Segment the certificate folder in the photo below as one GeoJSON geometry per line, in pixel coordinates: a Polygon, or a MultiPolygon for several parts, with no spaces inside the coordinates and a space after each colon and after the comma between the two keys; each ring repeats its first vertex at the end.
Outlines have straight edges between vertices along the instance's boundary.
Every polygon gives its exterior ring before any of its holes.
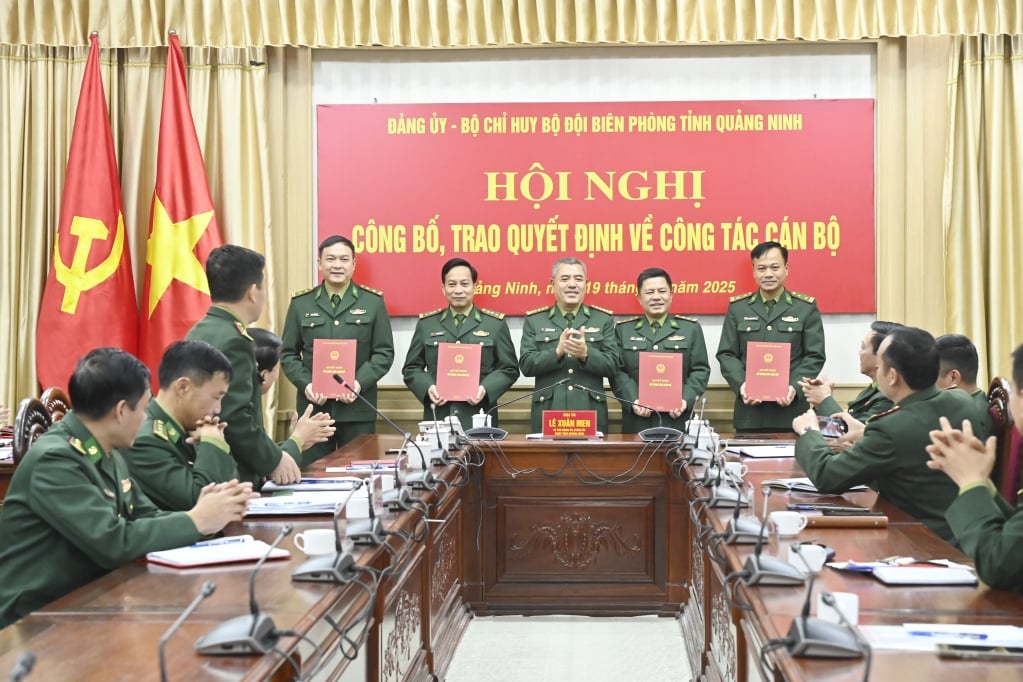
{"type": "Polygon", "coordinates": [[[751,399],[763,401],[776,401],[787,396],[789,388],[791,344],[782,342],[763,342],[749,341],[746,348],[746,395],[751,399]]]}
{"type": "Polygon", "coordinates": [[[638,403],[659,412],[668,412],[682,408],[683,390],[683,355],[678,353],[639,352],[639,374],[638,403]]]}
{"type": "Polygon", "coordinates": [[[352,339],[314,339],[312,376],[313,392],[326,395],[333,398],[343,395],[349,398],[352,394],[334,379],[334,375],[338,374],[350,383],[354,382],[356,369],[356,354],[357,342],[352,339]]]}
{"type": "Polygon", "coordinates": [[[479,390],[482,352],[482,344],[440,343],[437,347],[437,392],[446,401],[465,402],[475,398],[479,390]]]}

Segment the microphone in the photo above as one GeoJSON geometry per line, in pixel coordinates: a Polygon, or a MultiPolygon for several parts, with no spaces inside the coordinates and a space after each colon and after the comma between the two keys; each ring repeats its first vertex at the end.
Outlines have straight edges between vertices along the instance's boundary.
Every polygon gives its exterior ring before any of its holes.
{"type": "Polygon", "coordinates": [[[801,615],[794,618],[786,637],[788,641],[786,647],[793,657],[852,658],[864,657],[864,653],[855,634],[855,629],[848,625],[844,615],[835,605],[833,596],[829,593],[822,593],[822,599],[827,603],[826,597],[830,597],[829,606],[833,607],[843,624],[839,625],[809,615],[811,598],[817,574],[812,570],[801,553],[800,543],[796,543],[791,546],[810,576],[801,615]]]}
{"type": "Polygon", "coordinates": [[[410,495],[400,476],[400,462],[403,455],[407,458],[408,454],[407,448],[399,450],[394,462],[394,484],[392,489],[383,493],[382,498],[382,503],[385,509],[394,512],[411,510],[410,495]]]}
{"type": "MultiPolygon", "coordinates": [[[[726,544],[751,544],[763,539],[766,533],[766,525],[754,516],[750,518],[740,518],[740,510],[742,506],[737,504],[726,528],[720,535],[726,544]]],[[[748,496],[752,507],[753,495],[752,486],[748,496]]]]}
{"type": "Polygon", "coordinates": [[[36,657],[31,651],[26,651],[19,655],[9,675],[9,682],[19,682],[27,677],[35,665],[36,657]]]}
{"type": "Polygon", "coordinates": [[[255,578],[260,568],[286,535],[290,534],[294,528],[291,524],[285,524],[282,528],[266,553],[260,558],[250,575],[249,591],[250,603],[250,613],[230,619],[220,624],[196,641],[195,646],[199,653],[205,655],[246,655],[263,654],[273,649],[280,638],[272,618],[259,610],[255,595],[255,578]]]}
{"type": "MultiPolygon", "coordinates": [[[[508,433],[506,430],[495,427],[476,427],[465,431],[465,436],[470,439],[477,440],[502,440],[507,437],[508,433]]],[[[489,416],[493,414],[498,409],[514,403],[532,396],[540,392],[548,390],[568,383],[572,380],[567,377],[545,387],[538,388],[514,399],[493,406],[485,413],[489,416]]]]}
{"type": "MultiPolygon", "coordinates": [[[[663,426],[663,420],[660,412],[642,404],[619,397],[612,392],[610,395],[620,403],[638,407],[650,410],[657,416],[658,426],[641,430],[638,434],[643,442],[678,442],[682,437],[682,432],[673,428],[663,426]]],[[[574,388],[582,390],[592,394],[606,396],[607,392],[599,391],[577,384],[573,384],[574,388]]]]}
{"type": "Polygon", "coordinates": [[[872,661],[872,648],[868,640],[863,636],[861,631],[857,627],[850,623],[846,616],[837,604],[833,594],[830,592],[821,592],[821,599],[825,604],[834,610],[841,623],[853,634],[865,659],[863,678],[863,682],[868,682],[872,661]]]}
{"type": "Polygon", "coordinates": [[[762,548],[766,534],[767,514],[761,521],[754,554],[746,559],[743,569],[743,581],[750,586],[759,584],[769,586],[779,586],[802,585],[805,579],[801,571],[791,564],[776,557],[762,556],[762,548]]]}
{"type": "MultiPolygon", "coordinates": [[[[437,418],[436,407],[434,403],[430,400],[430,408],[432,413],[437,445],[440,455],[431,459],[431,465],[440,466],[446,465],[446,463],[444,455],[447,449],[446,445],[442,443],[440,432],[440,423],[437,418]]],[[[450,430],[450,422],[447,422],[449,427],[450,430]]]]}
{"type": "Polygon", "coordinates": [[[381,418],[399,434],[403,437],[403,447],[410,443],[415,446],[419,453],[423,471],[408,474],[406,478],[409,486],[414,489],[423,490],[432,490],[434,481],[432,473],[428,470],[425,457],[420,447],[411,438],[411,434],[403,430],[394,422],[351,386],[342,375],[336,373],[332,375],[334,380],[352,392],[356,397],[373,410],[375,414],[381,418]]]}
{"type": "MultiPolygon", "coordinates": [[[[186,619],[192,614],[199,604],[214,592],[216,587],[215,583],[211,581],[207,581],[202,585],[199,593],[164,634],[159,641],[158,648],[158,652],[161,682],[167,682],[167,675],[165,661],[165,647],[167,642],[178,630],[186,619]]],[[[21,677],[15,678],[12,672],[12,679],[21,679],[21,677]]]]}
{"type": "Polygon", "coordinates": [[[374,483],[375,473],[371,473],[369,483],[367,487],[368,507],[368,519],[361,519],[350,522],[347,529],[347,535],[355,544],[370,545],[379,545],[383,543],[383,529],[382,522],[375,514],[374,483]]]}
{"type": "Polygon", "coordinates": [[[332,521],[335,538],[335,553],[312,556],[292,571],[292,580],[301,581],[337,583],[342,584],[346,583],[354,577],[354,558],[342,549],[341,536],[338,524],[338,519],[341,512],[355,493],[363,484],[363,480],[357,480],[345,500],[335,505],[332,521]]]}

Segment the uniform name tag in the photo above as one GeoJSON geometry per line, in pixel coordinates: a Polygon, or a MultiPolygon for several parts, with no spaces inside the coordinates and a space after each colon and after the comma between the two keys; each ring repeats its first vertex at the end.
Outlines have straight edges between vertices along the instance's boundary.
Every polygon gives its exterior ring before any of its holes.
{"type": "Polygon", "coordinates": [[[782,321],[785,322],[789,323],[798,322],[800,318],[791,316],[784,316],[786,317],[782,317],[782,321]]]}

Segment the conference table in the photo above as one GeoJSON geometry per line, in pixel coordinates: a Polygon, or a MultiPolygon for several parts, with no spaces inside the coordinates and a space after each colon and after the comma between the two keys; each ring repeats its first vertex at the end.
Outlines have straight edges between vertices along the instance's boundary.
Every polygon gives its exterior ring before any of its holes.
{"type": "MultiPolygon", "coordinates": [[[[306,558],[287,537],[280,545],[291,550],[290,559],[265,562],[254,583],[259,609],[272,617],[278,629],[295,632],[279,640],[280,652],[254,656],[201,656],[193,643],[223,620],[248,613],[251,564],[180,570],[135,561],[0,630],[0,672],[8,671],[22,652],[31,650],[38,659],[31,679],[159,679],[158,641],[208,580],[216,583],[216,592],[202,602],[165,646],[169,679],[218,680],[293,679],[298,668],[306,680],[421,680],[444,676],[471,615],[569,613],[600,615],[656,614],[678,618],[694,676],[714,680],[859,680],[864,661],[793,658],[781,647],[759,660],[764,645],[784,635],[803,609],[806,587],[747,586],[733,578],[754,550],[753,545],[725,545],[711,538],[726,526],[733,509],[704,505],[709,490],[700,484],[703,468],[689,463],[690,450],[675,444],[642,443],[635,436],[612,436],[600,441],[533,440],[512,436],[504,441],[475,442],[450,453],[450,463],[431,468],[441,482],[429,492],[416,492],[426,510],[385,514],[387,544],[354,551],[360,578],[341,585],[291,581],[291,571],[306,558]],[[376,587],[369,571],[381,576],[376,587]]],[[[888,588],[868,577],[824,569],[814,589],[858,594],[861,624],[900,624],[907,621],[1023,625],[1023,595],[976,587],[888,588]]],[[[966,561],[961,554],[917,522],[867,491],[833,499],[877,508],[889,515],[886,528],[813,528],[800,534],[835,548],[837,558],[867,560],[895,555],[966,561]]],[[[1013,663],[940,659],[932,652],[874,651],[872,679],[1012,679],[1023,676],[1013,663]]],[[[305,475],[322,476],[355,460],[384,459],[401,443],[398,436],[365,436],[314,464],[305,475]]],[[[272,542],[286,523],[295,528],[330,527],[329,516],[247,518],[225,530],[272,542]]],[[[793,459],[749,460],[747,478],[757,489],[765,479],[802,475],[793,459]]],[[[762,548],[764,554],[784,557],[785,542],[771,541],[762,548]]],[[[783,509],[790,496],[773,494],[768,509],[783,509]]]]}

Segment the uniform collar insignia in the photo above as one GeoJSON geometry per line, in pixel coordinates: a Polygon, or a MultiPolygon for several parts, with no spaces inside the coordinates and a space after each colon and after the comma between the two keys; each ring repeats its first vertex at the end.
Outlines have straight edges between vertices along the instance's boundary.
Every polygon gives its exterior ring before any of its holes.
{"type": "Polygon", "coordinates": [[[130,479],[121,479],[121,487],[124,494],[128,494],[131,490],[132,484],[130,479]]]}
{"type": "Polygon", "coordinates": [[[679,326],[676,320],[672,319],[670,321],[670,325],[673,329],[677,329],[680,327],[679,326]]]}
{"type": "Polygon", "coordinates": [[[784,316],[781,318],[783,322],[787,322],[789,323],[794,322],[798,322],[800,318],[793,316],[784,316]]]}
{"type": "Polygon", "coordinates": [[[481,337],[490,336],[489,332],[488,332],[484,330],[473,330],[472,335],[481,337]]]}
{"type": "Polygon", "coordinates": [[[365,309],[353,309],[349,312],[354,315],[361,315],[366,314],[367,310],[365,309]]]}
{"type": "Polygon", "coordinates": [[[73,436],[69,438],[69,443],[73,449],[83,455],[87,454],[80,440],[76,437],[73,436]]]}

